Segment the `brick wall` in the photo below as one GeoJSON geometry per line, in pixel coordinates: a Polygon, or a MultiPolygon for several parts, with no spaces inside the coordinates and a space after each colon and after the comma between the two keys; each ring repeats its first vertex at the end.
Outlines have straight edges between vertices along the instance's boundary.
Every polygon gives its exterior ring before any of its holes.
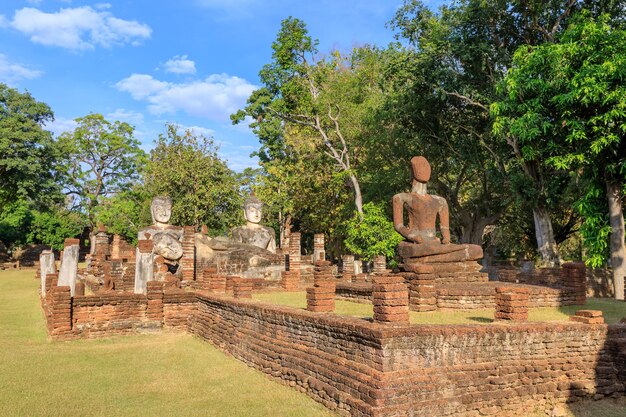
{"type": "Polygon", "coordinates": [[[232,300],[221,296],[199,296],[198,310],[191,323],[191,332],[213,343],[248,364],[297,388],[342,415],[362,416],[502,415],[520,415],[521,410],[532,410],[536,407],[550,410],[554,404],[577,399],[624,393],[626,345],[626,325],[547,324],[442,326],[385,326],[361,320],[327,315],[321,316],[304,311],[232,300]]]}

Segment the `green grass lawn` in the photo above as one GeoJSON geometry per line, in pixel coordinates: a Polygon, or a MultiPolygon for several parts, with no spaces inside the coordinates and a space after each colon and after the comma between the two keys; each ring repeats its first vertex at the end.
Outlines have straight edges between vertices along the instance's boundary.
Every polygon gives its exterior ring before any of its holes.
{"type": "MultiPolygon", "coordinates": [[[[538,308],[531,309],[529,313],[529,321],[567,321],[569,316],[574,314],[578,310],[582,309],[603,310],[606,323],[617,323],[626,316],[626,303],[621,301],[607,299],[589,298],[585,306],[573,306],[538,308]]],[[[453,310],[426,312],[410,312],[410,323],[415,324],[464,324],[489,323],[493,322],[494,309],[477,309],[468,311],[453,310]]],[[[298,308],[306,308],[306,292],[271,292],[254,294],[253,298],[265,302],[298,308]]],[[[337,300],[335,313],[340,315],[371,318],[373,314],[372,305],[341,300],[337,300]]]]}
{"type": "Polygon", "coordinates": [[[209,344],[184,333],[173,332],[115,337],[103,339],[60,342],[48,341],[37,293],[37,281],[33,279],[35,270],[0,271],[0,417],[23,416],[33,417],[56,416],[253,416],[334,416],[331,412],[305,395],[276,382],[219,351],[209,344]]]}

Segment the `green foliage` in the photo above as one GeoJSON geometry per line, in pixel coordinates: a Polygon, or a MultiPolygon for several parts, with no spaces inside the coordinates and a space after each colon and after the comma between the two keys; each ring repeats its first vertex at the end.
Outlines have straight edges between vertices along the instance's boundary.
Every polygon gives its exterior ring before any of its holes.
{"type": "Polygon", "coordinates": [[[580,200],[575,206],[584,219],[581,229],[588,264],[595,266],[603,264],[609,255],[608,238],[610,231],[607,206],[601,184],[608,181],[624,184],[626,177],[626,143],[623,139],[626,128],[626,88],[622,81],[626,75],[626,31],[611,27],[609,16],[605,15],[594,20],[587,12],[576,18],[560,38],[560,42],[520,48],[515,54],[512,68],[501,85],[502,92],[506,94],[506,99],[492,105],[491,110],[494,117],[494,131],[516,142],[523,159],[542,161],[543,165],[566,172],[571,171],[579,173],[589,185],[579,191],[580,200]]]}
{"type": "Polygon", "coordinates": [[[28,240],[27,232],[33,219],[33,212],[29,203],[22,198],[0,206],[0,239],[6,246],[26,244],[28,240]]]}
{"type": "Polygon", "coordinates": [[[393,224],[382,206],[371,203],[368,203],[363,206],[363,220],[357,214],[346,224],[347,232],[347,236],[345,240],[345,245],[351,252],[365,260],[372,260],[374,256],[383,255],[389,259],[394,256],[396,248],[401,241],[403,241],[403,237],[395,231],[393,224]]]}
{"type": "Polygon", "coordinates": [[[95,219],[97,223],[101,223],[106,226],[108,233],[117,234],[124,237],[128,243],[136,244],[139,229],[143,226],[150,223],[150,217],[149,213],[150,201],[147,197],[145,190],[141,186],[137,186],[132,189],[118,193],[110,197],[104,198],[95,210],[95,219]]]}
{"type": "Polygon", "coordinates": [[[85,220],[79,213],[73,212],[58,208],[44,212],[35,212],[28,233],[28,241],[31,243],[40,243],[48,245],[54,249],[62,250],[64,246],[64,239],[72,237],[78,237],[84,228],[85,220]]]}
{"type": "Polygon", "coordinates": [[[167,195],[173,200],[172,223],[180,225],[192,225],[198,227],[205,223],[211,232],[222,234],[242,222],[242,206],[243,200],[236,175],[217,154],[218,149],[213,140],[188,130],[181,135],[176,125],[166,125],[167,133],[159,135],[155,148],[151,151],[150,160],[146,168],[145,183],[145,191],[149,199],[158,195],[167,195]]]}
{"type": "Polygon", "coordinates": [[[35,100],[29,93],[21,93],[0,82],[0,205],[6,213],[5,205],[18,200],[26,200],[40,207],[60,201],[60,189],[56,181],[54,167],[59,154],[52,139],[52,134],[44,129],[45,124],[54,120],[52,111],[46,104],[35,100]]]}
{"type": "Polygon", "coordinates": [[[146,154],[140,147],[140,142],[134,138],[134,128],[127,123],[117,121],[109,122],[101,114],[90,114],[84,117],[76,119],[78,125],[73,132],[63,133],[57,141],[64,157],[59,169],[66,177],[65,186],[67,193],[75,197],[74,207],[80,209],[86,213],[91,227],[95,226],[95,209],[100,203],[102,199],[131,188],[140,178],[140,169],[145,164],[146,154]]]}

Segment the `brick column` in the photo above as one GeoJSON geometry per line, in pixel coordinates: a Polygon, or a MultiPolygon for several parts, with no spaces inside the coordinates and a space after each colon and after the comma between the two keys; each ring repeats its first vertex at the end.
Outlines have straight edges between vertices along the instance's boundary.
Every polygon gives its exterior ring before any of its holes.
{"type": "Polygon", "coordinates": [[[112,260],[113,259],[120,259],[120,236],[117,234],[115,234],[112,241],[110,255],[112,260]]]}
{"type": "Polygon", "coordinates": [[[299,288],[299,274],[293,271],[281,271],[281,285],[284,290],[289,291],[297,291],[299,288]]]}
{"type": "Polygon", "coordinates": [[[495,319],[498,320],[521,321],[528,321],[529,301],[529,288],[511,287],[496,287],[496,291],[495,302],[496,306],[495,319]]]}
{"type": "Polygon", "coordinates": [[[147,284],[147,303],[146,316],[149,320],[154,321],[163,322],[164,313],[163,312],[163,282],[157,281],[148,281],[147,284]]]}
{"type": "Polygon", "coordinates": [[[51,274],[46,274],[45,285],[46,293],[47,295],[52,288],[57,286],[58,284],[58,273],[49,273],[51,274]]]}
{"type": "Polygon", "coordinates": [[[75,287],[75,292],[74,296],[85,296],[85,284],[81,281],[77,281],[75,287]]]}
{"type": "Polygon", "coordinates": [[[121,276],[122,284],[122,291],[126,291],[133,292],[135,285],[135,278],[136,262],[127,262],[122,264],[122,278],[121,276]]]}
{"type": "Polygon", "coordinates": [[[348,282],[352,281],[354,274],[354,255],[342,255],[342,280],[348,282]]]}
{"type": "Polygon", "coordinates": [[[586,268],[584,262],[574,262],[570,263],[562,264],[561,277],[563,288],[572,292],[574,296],[576,305],[584,305],[586,302],[586,268]]]}
{"type": "Polygon", "coordinates": [[[294,232],[290,234],[289,247],[289,270],[297,274],[299,280],[301,273],[301,234],[298,232],[294,232]]]}
{"type": "Polygon", "coordinates": [[[435,284],[436,283],[434,269],[431,265],[415,265],[415,273],[405,273],[401,274],[405,279],[408,284],[409,294],[409,302],[410,310],[420,312],[437,310],[437,296],[435,284]]]}
{"type": "Polygon", "coordinates": [[[199,288],[202,290],[204,290],[215,293],[226,293],[226,279],[224,275],[219,274],[215,265],[205,266],[201,279],[199,276],[198,280],[201,280],[199,288]]]}
{"type": "Polygon", "coordinates": [[[367,274],[363,273],[359,273],[361,274],[357,274],[353,275],[352,282],[359,283],[366,283],[367,281],[367,274]]]}
{"type": "Polygon", "coordinates": [[[372,293],[374,316],[374,321],[384,323],[409,323],[409,303],[408,290],[403,277],[398,275],[388,275],[384,276],[373,276],[373,293],[372,293]]]}
{"type": "Polygon", "coordinates": [[[72,305],[71,290],[69,286],[57,286],[50,289],[50,312],[51,314],[49,326],[51,336],[57,336],[66,335],[71,333],[72,325],[72,305]]]}
{"type": "Polygon", "coordinates": [[[307,310],[315,312],[333,312],[335,308],[335,299],[336,285],[332,271],[332,266],[331,262],[323,260],[315,261],[314,278],[314,286],[307,288],[307,310]]]}
{"type": "Polygon", "coordinates": [[[324,234],[314,234],[314,240],[313,245],[314,243],[313,254],[313,263],[319,260],[325,260],[325,239],[324,234]]]}
{"type": "Polygon", "coordinates": [[[373,269],[372,274],[375,275],[384,275],[387,273],[386,266],[386,257],[383,255],[379,255],[374,257],[373,262],[373,269]]]}
{"type": "Polygon", "coordinates": [[[193,281],[195,277],[194,269],[195,251],[195,237],[194,239],[195,232],[195,228],[192,226],[185,226],[183,229],[183,240],[182,244],[183,252],[183,256],[181,260],[182,274],[182,280],[187,281],[193,281]]]}
{"type": "Polygon", "coordinates": [[[233,280],[233,292],[234,298],[240,299],[241,298],[252,298],[251,292],[252,293],[253,284],[251,280],[246,279],[238,277],[233,277],[232,282],[233,280]]]}

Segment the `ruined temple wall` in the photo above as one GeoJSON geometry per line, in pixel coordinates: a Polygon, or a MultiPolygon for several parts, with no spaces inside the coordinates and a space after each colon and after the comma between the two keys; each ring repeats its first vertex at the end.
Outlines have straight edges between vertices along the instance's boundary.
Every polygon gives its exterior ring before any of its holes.
{"type": "Polygon", "coordinates": [[[511,326],[421,326],[406,329],[387,339],[384,344],[384,368],[393,385],[385,394],[385,404],[398,415],[407,415],[410,410],[418,410],[411,415],[524,415],[523,410],[543,409],[550,411],[555,404],[582,398],[598,398],[614,394],[624,394],[626,343],[626,325],[537,324],[511,326]]]}
{"type": "Polygon", "coordinates": [[[297,388],[340,414],[356,416],[432,416],[523,415],[522,410],[544,409],[550,411],[556,404],[579,399],[623,394],[626,375],[626,325],[588,325],[571,323],[549,324],[437,326],[386,326],[362,320],[310,313],[292,309],[236,301],[217,297],[199,297],[198,311],[192,321],[191,331],[252,366],[297,388]]]}
{"type": "Polygon", "coordinates": [[[193,333],[226,351],[247,364],[294,387],[342,415],[371,416],[381,374],[382,364],[380,338],[375,336],[376,330],[364,321],[327,315],[251,302],[238,301],[215,295],[198,296],[199,302],[196,315],[192,320],[191,329],[193,333]]]}
{"type": "Polygon", "coordinates": [[[187,331],[189,327],[190,320],[196,311],[197,301],[195,293],[178,290],[169,291],[165,290],[163,296],[163,323],[165,327],[181,329],[187,331]]]}

